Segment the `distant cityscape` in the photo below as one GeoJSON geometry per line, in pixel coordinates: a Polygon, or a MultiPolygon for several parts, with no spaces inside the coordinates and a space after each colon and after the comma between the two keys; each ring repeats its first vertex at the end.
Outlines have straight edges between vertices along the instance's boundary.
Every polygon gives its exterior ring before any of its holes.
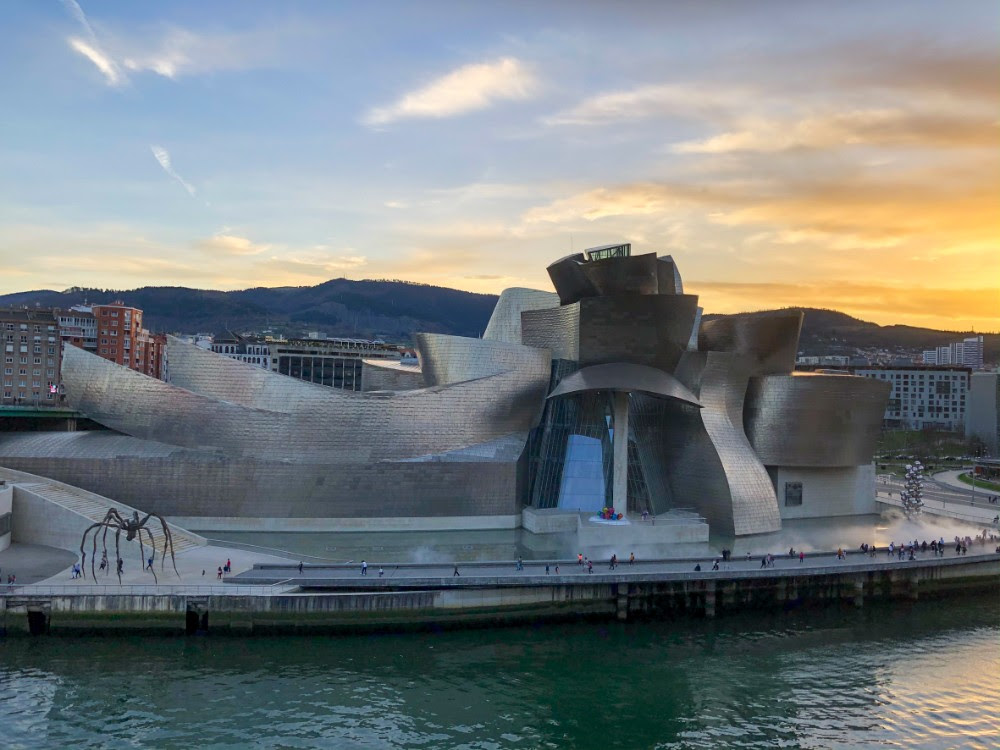
{"type": "MultiPolygon", "coordinates": [[[[891,430],[943,430],[979,440],[990,455],[1000,455],[1000,429],[997,416],[1000,403],[1000,376],[995,363],[984,362],[984,336],[976,335],[926,350],[854,347],[851,353],[800,355],[796,358],[796,371],[851,374],[888,381],[892,388],[882,427],[891,430]]],[[[61,395],[60,373],[62,344],[76,346],[115,363],[169,382],[169,363],[165,357],[166,333],[152,333],[143,326],[143,311],[117,300],[104,304],[77,304],[68,309],[28,307],[0,309],[0,326],[3,332],[5,360],[0,405],[57,406],[61,395]]],[[[365,360],[393,361],[403,368],[419,368],[414,349],[377,339],[333,337],[316,330],[303,330],[300,336],[278,335],[269,330],[256,331],[176,334],[181,340],[230,358],[303,381],[346,391],[362,391],[365,360]]]]}

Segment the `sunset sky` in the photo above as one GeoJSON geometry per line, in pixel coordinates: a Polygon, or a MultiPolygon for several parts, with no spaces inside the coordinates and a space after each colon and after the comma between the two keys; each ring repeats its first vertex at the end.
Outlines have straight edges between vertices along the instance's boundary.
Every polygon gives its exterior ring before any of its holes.
{"type": "Polygon", "coordinates": [[[1000,330],[1000,2],[974,2],[502,2],[112,2],[16,0],[4,4],[0,50],[0,293],[42,288],[174,285],[219,289],[315,284],[331,278],[394,278],[493,293],[514,285],[550,289],[544,266],[575,249],[631,240],[634,252],[670,253],[708,313],[797,305],[830,307],[876,322],[986,331],[1000,330]]]}

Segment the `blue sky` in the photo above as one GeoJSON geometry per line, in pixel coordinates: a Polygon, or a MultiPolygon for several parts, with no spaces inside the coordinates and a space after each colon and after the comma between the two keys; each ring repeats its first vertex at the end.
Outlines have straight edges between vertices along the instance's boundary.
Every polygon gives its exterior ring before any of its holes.
{"type": "Polygon", "coordinates": [[[988,2],[357,3],[158,2],[154,3],[16,0],[5,5],[0,37],[0,292],[79,285],[122,288],[171,284],[222,289],[315,284],[332,277],[405,279],[492,293],[512,285],[549,288],[544,266],[572,250],[624,239],[636,250],[674,254],[688,287],[709,311],[724,312],[795,304],[834,307],[875,321],[996,330],[1000,311],[997,210],[999,204],[1000,4],[988,2]]]}

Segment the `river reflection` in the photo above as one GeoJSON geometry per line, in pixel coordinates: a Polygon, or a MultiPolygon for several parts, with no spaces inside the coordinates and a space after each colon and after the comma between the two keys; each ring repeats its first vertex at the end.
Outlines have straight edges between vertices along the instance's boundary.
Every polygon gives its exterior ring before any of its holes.
{"type": "Polygon", "coordinates": [[[860,612],[827,610],[692,621],[569,625],[350,637],[227,638],[11,639],[0,643],[0,723],[3,747],[278,748],[533,748],[537,747],[622,748],[852,747],[993,748],[1000,733],[1000,604],[994,595],[969,599],[873,607],[860,612]]]}

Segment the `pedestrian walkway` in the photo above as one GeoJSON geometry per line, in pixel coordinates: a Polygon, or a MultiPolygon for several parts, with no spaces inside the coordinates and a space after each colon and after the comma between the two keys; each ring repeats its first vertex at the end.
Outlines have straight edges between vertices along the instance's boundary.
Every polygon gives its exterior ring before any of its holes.
{"type": "MultiPolygon", "coordinates": [[[[722,577],[735,573],[824,575],[845,571],[868,570],[911,563],[906,555],[902,560],[883,549],[873,557],[859,551],[846,553],[841,560],[834,551],[807,554],[801,561],[798,553],[775,555],[772,562],[763,564],[761,555],[723,561],[721,557],[702,559],[668,559],[619,563],[612,571],[607,560],[594,562],[593,571],[574,560],[527,560],[519,570],[516,562],[469,562],[456,566],[463,580],[447,585],[513,585],[521,581],[535,586],[549,581],[558,583],[581,579],[602,582],[655,577],[666,578],[679,574],[696,573],[722,577]],[[716,560],[719,564],[718,572],[712,572],[716,560]]],[[[362,577],[355,565],[305,565],[300,573],[297,566],[260,564],[234,578],[233,583],[262,584],[270,582],[295,583],[306,588],[355,589],[409,587],[450,582],[454,575],[455,564],[385,564],[385,577],[362,577]]],[[[995,551],[998,541],[985,544],[974,543],[965,555],[955,553],[953,543],[941,557],[929,551],[915,553],[915,560],[927,563],[946,560],[983,560],[1000,557],[995,551]]]]}

